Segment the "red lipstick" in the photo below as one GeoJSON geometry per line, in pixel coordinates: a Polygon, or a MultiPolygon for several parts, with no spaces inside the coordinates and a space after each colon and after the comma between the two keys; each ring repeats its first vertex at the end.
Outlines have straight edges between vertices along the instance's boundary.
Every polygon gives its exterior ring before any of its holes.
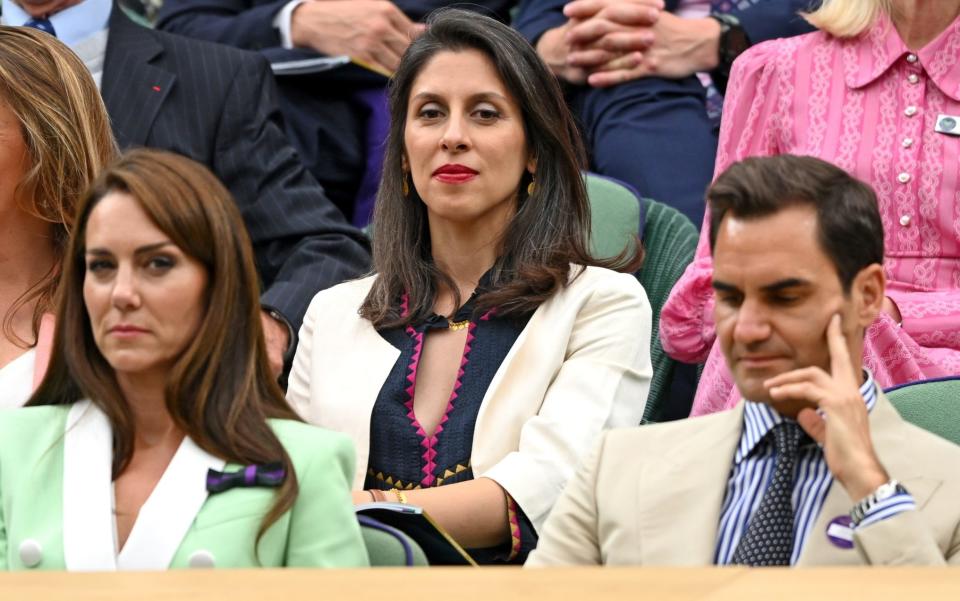
{"type": "Polygon", "coordinates": [[[444,183],[453,184],[461,184],[472,180],[478,175],[478,171],[460,164],[446,164],[436,169],[431,176],[444,183]]]}

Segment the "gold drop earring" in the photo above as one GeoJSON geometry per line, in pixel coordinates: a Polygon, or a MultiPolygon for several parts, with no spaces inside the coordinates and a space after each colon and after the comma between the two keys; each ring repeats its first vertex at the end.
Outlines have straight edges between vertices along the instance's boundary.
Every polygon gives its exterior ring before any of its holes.
{"type": "Polygon", "coordinates": [[[405,197],[408,197],[410,192],[409,187],[407,180],[407,175],[404,171],[402,178],[402,192],[405,197]]]}
{"type": "Polygon", "coordinates": [[[535,190],[535,177],[533,173],[531,173],[531,180],[527,186],[527,190],[528,196],[532,196],[535,190]]]}

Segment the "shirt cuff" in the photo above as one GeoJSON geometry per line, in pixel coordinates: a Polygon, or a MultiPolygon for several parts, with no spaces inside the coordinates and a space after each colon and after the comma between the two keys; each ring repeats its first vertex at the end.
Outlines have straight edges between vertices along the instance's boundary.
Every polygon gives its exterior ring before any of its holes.
{"type": "Polygon", "coordinates": [[[299,6],[308,0],[291,0],[278,12],[273,21],[272,25],[279,31],[282,47],[285,49],[294,49],[291,32],[292,24],[292,12],[299,6]]]}
{"type": "Polygon", "coordinates": [[[290,366],[297,346],[297,332],[289,321],[280,311],[273,307],[262,305],[262,310],[266,312],[271,318],[285,326],[288,333],[288,345],[284,352],[283,358],[285,369],[290,366]]]}
{"type": "Polygon", "coordinates": [[[857,525],[855,529],[860,529],[875,523],[898,515],[906,511],[915,510],[916,506],[914,499],[909,493],[898,493],[873,505],[864,515],[863,519],[857,525]]]}

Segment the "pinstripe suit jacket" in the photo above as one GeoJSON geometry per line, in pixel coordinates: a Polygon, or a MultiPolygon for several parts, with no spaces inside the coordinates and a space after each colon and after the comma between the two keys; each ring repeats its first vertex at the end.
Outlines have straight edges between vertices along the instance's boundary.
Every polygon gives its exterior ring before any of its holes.
{"type": "Polygon", "coordinates": [[[228,187],[239,206],[253,243],[258,270],[264,287],[262,304],[280,311],[296,331],[314,294],[366,270],[369,258],[365,236],[348,224],[305,168],[285,137],[275,99],[275,84],[265,60],[256,54],[154,31],[135,24],[116,5],[111,15],[101,91],[121,148],[144,146],[175,151],[207,165],[228,187]]]}

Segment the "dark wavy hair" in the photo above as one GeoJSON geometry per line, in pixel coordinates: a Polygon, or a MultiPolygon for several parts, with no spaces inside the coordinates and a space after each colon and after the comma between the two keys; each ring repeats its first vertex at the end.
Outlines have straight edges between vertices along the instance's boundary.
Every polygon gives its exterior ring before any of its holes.
{"type": "Polygon", "coordinates": [[[571,281],[571,265],[592,265],[634,272],[643,256],[639,241],[613,260],[597,260],[589,252],[590,206],[580,170],[586,159],[579,133],[567,107],[558,82],[527,41],[520,34],[494,19],[458,9],[442,9],[431,14],[426,31],[407,50],[389,86],[391,125],[387,142],[383,173],[374,213],[373,264],[377,277],[359,312],[378,327],[392,327],[420,321],[430,316],[438,288],[442,286],[453,292],[457,307],[461,302],[456,284],[433,262],[426,207],[411,185],[409,198],[403,192],[403,146],[410,91],[415,80],[432,58],[441,52],[479,51],[490,59],[502,81],[521,109],[526,143],[537,164],[536,183],[532,196],[525,192],[531,176],[525,173],[517,183],[518,209],[500,242],[500,254],[492,270],[490,285],[477,296],[477,312],[497,307],[499,314],[529,313],[571,281]],[[401,315],[397,299],[408,294],[408,312],[401,315]]]}
{"type": "Polygon", "coordinates": [[[166,408],[176,425],[206,452],[229,461],[244,464],[283,463],[288,476],[277,492],[277,500],[264,519],[257,538],[293,504],[298,491],[297,480],[288,454],[266,420],[272,418],[300,420],[287,403],[269,368],[260,317],[259,285],[250,241],[234,200],[214,175],[198,163],[173,153],[155,150],[134,150],[120,158],[103,172],[80,203],[63,268],[52,356],[47,374],[27,405],[64,405],[89,397],[108,417],[113,430],[113,478],[123,472],[132,457],[135,425],[133,414],[118,385],[115,372],[96,345],[82,293],[85,274],[85,230],[91,214],[98,202],[111,192],[123,192],[134,198],[155,224],[180,249],[205,267],[208,278],[206,311],[198,330],[170,371],[165,390],[166,408]]]}

